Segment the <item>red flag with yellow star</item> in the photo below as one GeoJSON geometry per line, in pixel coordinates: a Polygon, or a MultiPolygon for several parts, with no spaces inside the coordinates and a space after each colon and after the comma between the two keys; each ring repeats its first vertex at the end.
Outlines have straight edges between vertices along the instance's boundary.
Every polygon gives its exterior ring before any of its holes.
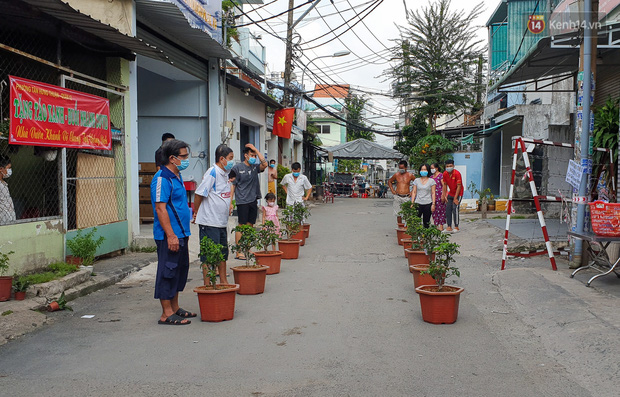
{"type": "Polygon", "coordinates": [[[273,135],[279,136],[286,139],[290,139],[294,117],[295,112],[295,108],[286,108],[275,111],[273,127],[273,135]]]}

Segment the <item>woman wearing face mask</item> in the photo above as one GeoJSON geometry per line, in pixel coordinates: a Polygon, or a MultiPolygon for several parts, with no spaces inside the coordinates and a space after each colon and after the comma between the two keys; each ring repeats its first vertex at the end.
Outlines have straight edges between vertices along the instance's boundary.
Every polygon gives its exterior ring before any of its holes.
{"type": "Polygon", "coordinates": [[[442,184],[443,174],[438,163],[432,163],[431,166],[431,170],[430,177],[435,181],[436,185],[435,187],[436,191],[435,209],[432,214],[433,220],[435,225],[439,230],[443,230],[443,227],[446,222],[446,206],[442,199],[442,195],[443,191],[442,188],[442,184]]]}
{"type": "Polygon", "coordinates": [[[0,225],[14,222],[16,218],[13,201],[10,194],[7,182],[5,180],[9,178],[12,174],[11,160],[6,156],[0,154],[0,225]]]}
{"type": "Polygon", "coordinates": [[[430,165],[425,164],[420,167],[419,171],[420,177],[414,180],[411,201],[418,204],[418,216],[422,218],[423,222],[424,228],[429,228],[431,214],[435,209],[435,201],[436,197],[435,187],[436,183],[433,179],[429,177],[429,173],[430,165]]]}

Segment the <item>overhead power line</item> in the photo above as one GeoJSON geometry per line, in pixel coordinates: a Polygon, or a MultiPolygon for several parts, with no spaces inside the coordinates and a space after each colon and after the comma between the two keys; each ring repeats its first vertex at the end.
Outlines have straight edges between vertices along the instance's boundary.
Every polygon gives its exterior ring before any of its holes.
{"type": "Polygon", "coordinates": [[[237,28],[256,24],[270,20],[278,17],[289,12],[289,11],[297,9],[311,3],[316,0],[307,0],[306,2],[296,6],[290,9],[288,9],[278,14],[276,14],[258,21],[251,21],[251,23],[248,23],[234,26],[237,28]]]}

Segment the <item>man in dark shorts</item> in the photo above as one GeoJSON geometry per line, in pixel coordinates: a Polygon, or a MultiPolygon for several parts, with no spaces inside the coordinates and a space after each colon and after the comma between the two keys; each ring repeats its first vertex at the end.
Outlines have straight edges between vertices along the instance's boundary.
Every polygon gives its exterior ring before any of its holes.
{"type": "MultiPolygon", "coordinates": [[[[220,263],[218,268],[221,284],[228,284],[226,274],[226,262],[229,254],[227,237],[228,233],[227,228],[229,215],[232,211],[231,202],[231,180],[234,154],[231,148],[222,144],[215,149],[215,162],[212,167],[208,169],[195,192],[194,205],[195,209],[194,222],[199,225],[200,242],[205,237],[222,246],[222,252],[224,256],[224,261],[220,263]]],[[[203,268],[203,276],[206,286],[208,283],[207,271],[203,268]]],[[[204,258],[200,258],[203,263],[204,258]]]]}
{"type": "MultiPolygon", "coordinates": [[[[258,211],[258,207],[257,200],[261,198],[258,174],[262,172],[267,168],[268,164],[263,155],[251,144],[247,144],[243,150],[244,161],[235,165],[232,170],[236,173],[236,178],[233,182],[231,191],[236,202],[238,214],[238,225],[249,225],[253,226],[256,222],[258,211]]],[[[241,233],[235,232],[235,239],[236,243],[240,240],[241,233]]],[[[245,259],[243,256],[238,254],[235,259],[245,259]]]]}
{"type": "Polygon", "coordinates": [[[162,147],[162,165],[160,169],[155,175],[151,184],[151,200],[153,204],[154,219],[153,232],[157,247],[158,261],[154,298],[159,299],[162,307],[162,314],[158,324],[182,325],[191,324],[187,317],[196,317],[195,313],[189,312],[179,307],[179,292],[183,290],[186,284],[189,268],[189,259],[188,242],[190,234],[190,213],[186,193],[180,172],[189,166],[189,154],[188,145],[182,141],[174,139],[166,142],[162,147]]]}

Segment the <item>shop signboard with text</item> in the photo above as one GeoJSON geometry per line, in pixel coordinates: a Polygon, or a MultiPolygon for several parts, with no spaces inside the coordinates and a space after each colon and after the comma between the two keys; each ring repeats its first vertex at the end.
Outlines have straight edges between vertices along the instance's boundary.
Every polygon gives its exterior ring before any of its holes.
{"type": "Polygon", "coordinates": [[[104,98],[52,85],[10,76],[10,129],[9,144],[38,146],[106,150],[111,150],[111,134],[109,100],[104,98]]]}

